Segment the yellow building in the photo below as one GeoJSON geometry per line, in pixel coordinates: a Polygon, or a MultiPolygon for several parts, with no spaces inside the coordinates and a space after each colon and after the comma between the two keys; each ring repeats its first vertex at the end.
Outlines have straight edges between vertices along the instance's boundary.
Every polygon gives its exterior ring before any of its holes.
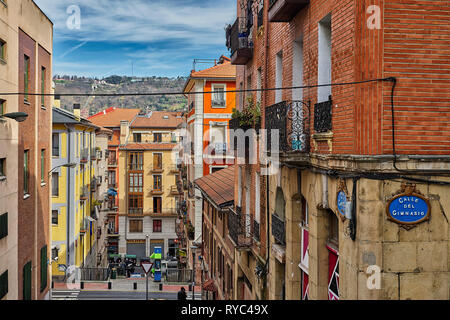
{"type": "Polygon", "coordinates": [[[176,185],[177,161],[173,156],[172,151],[177,145],[178,137],[176,131],[177,126],[182,122],[181,114],[176,112],[151,112],[147,114],[141,114],[135,117],[131,122],[121,121],[119,156],[119,173],[118,177],[119,185],[119,254],[134,255],[138,258],[147,257],[152,253],[155,246],[162,246],[163,258],[168,254],[175,257],[177,245],[175,227],[179,194],[176,185]]]}
{"type": "Polygon", "coordinates": [[[64,277],[66,268],[73,266],[79,267],[96,266],[95,260],[96,256],[95,250],[96,238],[96,214],[95,207],[97,199],[93,199],[97,186],[95,179],[94,162],[98,156],[95,147],[95,130],[99,128],[89,121],[79,116],[79,105],[74,105],[74,114],[60,108],[58,99],[53,110],[52,158],[52,173],[51,171],[52,188],[51,192],[52,200],[52,276],[57,279],[64,277]]]}

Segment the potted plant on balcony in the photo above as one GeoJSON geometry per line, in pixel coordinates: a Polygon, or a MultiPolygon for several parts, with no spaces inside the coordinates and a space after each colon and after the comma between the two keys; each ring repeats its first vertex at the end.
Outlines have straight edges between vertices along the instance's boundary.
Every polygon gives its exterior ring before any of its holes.
{"type": "Polygon", "coordinates": [[[189,239],[192,240],[194,240],[195,232],[195,230],[190,221],[188,221],[186,225],[187,234],[189,239]]]}
{"type": "Polygon", "coordinates": [[[232,119],[230,122],[230,129],[243,129],[244,131],[253,128],[259,130],[261,125],[261,111],[260,102],[255,102],[252,96],[249,96],[242,112],[233,107],[232,119]]]}

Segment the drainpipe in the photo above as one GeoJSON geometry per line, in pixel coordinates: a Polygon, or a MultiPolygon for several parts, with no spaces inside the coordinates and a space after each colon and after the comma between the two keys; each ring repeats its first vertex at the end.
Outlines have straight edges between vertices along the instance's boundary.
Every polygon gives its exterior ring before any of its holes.
{"type": "Polygon", "coordinates": [[[328,197],[328,179],[327,175],[323,174],[322,177],[322,182],[323,186],[322,193],[322,203],[323,209],[327,209],[329,208],[328,197]]]}
{"type": "MultiPolygon", "coordinates": [[[[72,209],[71,202],[71,172],[72,168],[68,167],[67,170],[68,170],[67,177],[67,206],[66,231],[66,238],[67,236],[66,243],[67,259],[66,264],[70,266],[70,229],[71,207],[72,209]]],[[[72,131],[70,127],[65,124],[63,125],[67,128],[68,136],[68,163],[72,163],[71,150],[71,135],[72,131]]]]}

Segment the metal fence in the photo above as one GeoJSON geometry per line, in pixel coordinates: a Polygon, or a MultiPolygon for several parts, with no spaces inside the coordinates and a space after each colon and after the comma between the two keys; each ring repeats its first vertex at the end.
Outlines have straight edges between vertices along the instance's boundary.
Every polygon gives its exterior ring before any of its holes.
{"type": "Polygon", "coordinates": [[[79,274],[78,274],[80,281],[106,281],[109,279],[110,273],[110,269],[106,268],[79,268],[78,270],[79,274]]]}
{"type": "Polygon", "coordinates": [[[167,269],[164,274],[165,278],[165,282],[171,283],[191,283],[193,280],[193,270],[185,269],[167,269]]]}

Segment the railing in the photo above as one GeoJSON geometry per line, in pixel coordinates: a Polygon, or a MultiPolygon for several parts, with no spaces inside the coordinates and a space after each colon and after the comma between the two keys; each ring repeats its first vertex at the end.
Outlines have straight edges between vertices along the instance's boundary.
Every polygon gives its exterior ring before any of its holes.
{"type": "Polygon", "coordinates": [[[232,59],[235,64],[245,64],[249,61],[253,54],[253,42],[250,38],[250,31],[248,27],[247,19],[238,17],[232,26],[227,29],[227,45],[231,52],[232,59]]]}
{"type": "Polygon", "coordinates": [[[274,213],[273,215],[272,213],[272,234],[276,240],[282,244],[285,244],[285,221],[283,220],[274,213]]]}
{"type": "Polygon", "coordinates": [[[89,155],[89,149],[85,148],[86,149],[82,149],[81,152],[80,157],[80,161],[84,163],[88,161],[89,155]]]}
{"type": "Polygon", "coordinates": [[[279,141],[278,145],[281,152],[297,151],[302,152],[309,152],[310,135],[309,131],[310,116],[309,103],[301,101],[284,101],[265,108],[265,124],[267,131],[267,150],[272,152],[272,136],[275,132],[271,130],[278,130],[279,134],[279,141]]]}
{"type": "Polygon", "coordinates": [[[143,164],[142,164],[133,163],[128,165],[129,169],[129,170],[136,171],[142,171],[143,169],[143,164]]]}
{"type": "Polygon", "coordinates": [[[180,171],[180,170],[177,165],[170,165],[169,167],[169,171],[173,173],[176,173],[180,171]]]}
{"type": "Polygon", "coordinates": [[[96,192],[98,187],[97,179],[98,178],[94,177],[91,182],[91,192],[96,192]]]}
{"type": "Polygon", "coordinates": [[[329,96],[329,100],[327,101],[315,104],[314,111],[314,130],[318,133],[322,133],[327,132],[332,130],[332,98],[333,97],[329,96]]]}
{"type": "Polygon", "coordinates": [[[170,216],[176,216],[177,214],[177,212],[175,208],[166,208],[159,210],[155,210],[150,213],[152,215],[170,216]]]}
{"type": "Polygon", "coordinates": [[[156,185],[158,186],[153,186],[150,191],[151,194],[163,194],[164,192],[163,186],[161,185],[156,185]]]}
{"type": "Polygon", "coordinates": [[[174,283],[192,283],[193,279],[193,270],[185,269],[166,269],[165,275],[165,282],[174,283]]]}
{"type": "Polygon", "coordinates": [[[79,276],[80,281],[106,281],[109,279],[110,273],[110,269],[106,268],[79,268],[79,276]]]}
{"type": "Polygon", "coordinates": [[[108,158],[108,166],[117,166],[117,159],[113,158],[115,159],[108,158]]]}
{"type": "Polygon", "coordinates": [[[143,208],[128,208],[128,214],[131,215],[143,215],[143,208]]]}
{"type": "Polygon", "coordinates": [[[91,156],[91,160],[96,160],[97,158],[97,149],[95,148],[91,148],[90,151],[91,156]]]}
{"type": "Polygon", "coordinates": [[[237,247],[246,247],[252,245],[251,232],[252,228],[251,227],[251,222],[250,215],[245,215],[241,213],[241,208],[236,206],[236,211],[233,210],[229,210],[228,222],[228,226],[229,234],[231,238],[237,247]]]}
{"type": "Polygon", "coordinates": [[[170,189],[170,194],[173,195],[177,195],[181,193],[179,191],[177,185],[173,185],[175,186],[171,186],[170,189]]]}
{"type": "Polygon", "coordinates": [[[117,183],[115,182],[111,182],[113,183],[108,183],[108,188],[116,189],[115,188],[117,187],[117,183]]]}

